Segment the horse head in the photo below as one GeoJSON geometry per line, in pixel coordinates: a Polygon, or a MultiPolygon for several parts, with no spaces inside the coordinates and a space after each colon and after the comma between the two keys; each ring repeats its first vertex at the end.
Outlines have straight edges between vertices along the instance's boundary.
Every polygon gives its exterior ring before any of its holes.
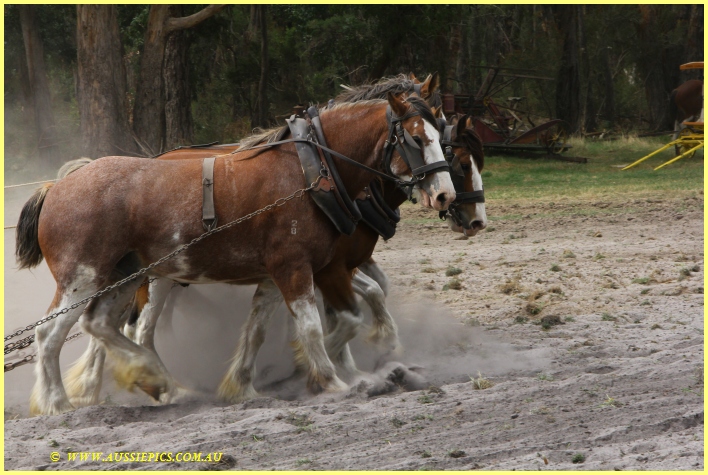
{"type": "Polygon", "coordinates": [[[388,92],[387,97],[390,110],[387,114],[389,122],[389,137],[387,141],[387,156],[385,163],[386,171],[414,184],[423,205],[439,211],[446,210],[455,199],[455,189],[449,173],[449,166],[445,160],[440,144],[440,134],[437,128],[437,123],[431,109],[425,101],[414,96],[407,98],[388,92]]]}
{"type": "MultiPolygon", "coordinates": [[[[446,213],[450,218],[448,222],[451,229],[456,232],[461,232],[468,236],[472,236],[487,226],[487,218],[485,209],[482,178],[481,174],[484,164],[483,146],[480,137],[473,131],[471,118],[467,115],[454,115],[450,121],[450,125],[443,123],[441,143],[445,152],[445,157],[451,168],[451,177],[457,193],[456,198],[446,213]]],[[[441,213],[441,217],[445,217],[445,213],[441,213]]]]}

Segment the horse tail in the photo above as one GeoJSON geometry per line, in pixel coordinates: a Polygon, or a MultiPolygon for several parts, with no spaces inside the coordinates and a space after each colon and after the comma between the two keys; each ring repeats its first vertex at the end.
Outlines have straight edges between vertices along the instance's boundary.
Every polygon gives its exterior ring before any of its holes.
{"type": "Polygon", "coordinates": [[[682,120],[679,116],[679,108],[676,102],[676,96],[678,92],[678,87],[671,92],[669,102],[670,100],[669,107],[669,111],[670,117],[679,122],[682,120]]]}
{"type": "MultiPolygon", "coordinates": [[[[37,190],[25,204],[21,212],[18,222],[16,232],[16,248],[15,252],[16,258],[19,264],[19,269],[32,268],[40,264],[43,259],[42,251],[39,245],[38,236],[38,223],[40,214],[47,194],[55,183],[47,183],[37,190]]],[[[89,158],[83,157],[68,162],[63,165],[58,172],[57,177],[57,181],[62,179],[71,173],[93,161],[89,158]]]]}
{"type": "Polygon", "coordinates": [[[16,258],[19,263],[19,269],[32,268],[38,265],[42,261],[43,257],[38,238],[38,222],[40,214],[44,201],[49,190],[54,184],[48,183],[36,191],[30,199],[25,204],[21,212],[18,222],[16,232],[16,248],[15,252],[16,258]]]}

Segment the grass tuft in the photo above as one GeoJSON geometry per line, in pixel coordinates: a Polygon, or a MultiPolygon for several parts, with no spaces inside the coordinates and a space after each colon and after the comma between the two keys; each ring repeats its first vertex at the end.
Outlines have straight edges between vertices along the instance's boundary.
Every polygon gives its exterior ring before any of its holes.
{"type": "Polygon", "coordinates": [[[478,377],[476,378],[470,376],[470,378],[472,385],[475,390],[481,390],[488,389],[494,386],[494,383],[489,380],[481,375],[481,372],[478,371],[478,377]]]}
{"type": "Polygon", "coordinates": [[[445,275],[449,277],[450,277],[458,275],[462,273],[463,272],[461,269],[454,267],[450,267],[446,270],[445,275]]]}

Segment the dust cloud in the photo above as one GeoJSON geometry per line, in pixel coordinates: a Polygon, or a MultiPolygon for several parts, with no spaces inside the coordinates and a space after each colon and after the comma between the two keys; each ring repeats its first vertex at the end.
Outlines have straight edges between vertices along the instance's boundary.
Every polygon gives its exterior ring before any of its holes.
{"type": "MultiPolygon", "coordinates": [[[[372,374],[363,377],[375,386],[389,377],[393,362],[402,367],[414,369],[419,384],[442,384],[464,381],[480,372],[487,377],[516,369],[529,369],[534,363],[534,357],[517,352],[509,345],[491,338],[479,328],[464,325],[442,305],[417,295],[405,294],[403,290],[394,289],[387,300],[389,310],[398,324],[403,352],[394,356],[364,341],[371,320],[368,307],[362,302],[366,325],[350,346],[359,370],[372,374]]],[[[235,286],[216,284],[173,288],[158,324],[156,335],[156,347],[168,369],[178,381],[187,387],[212,397],[237,345],[241,328],[248,316],[255,286],[235,286]]],[[[52,299],[55,288],[54,281],[45,263],[32,270],[17,271],[14,256],[14,229],[5,229],[5,334],[42,318],[52,299]]],[[[290,344],[290,314],[282,303],[269,324],[266,339],[257,359],[256,389],[267,395],[289,399],[310,397],[301,378],[289,384],[277,384],[292,375],[294,369],[290,344]]],[[[5,374],[5,411],[27,415],[27,402],[34,379],[33,365],[25,365],[5,374]]],[[[108,363],[101,398],[124,404],[151,404],[151,400],[144,394],[131,394],[115,387],[108,363]]],[[[21,207],[33,192],[34,187],[7,190],[5,194],[5,226],[16,224],[21,207]]],[[[60,358],[63,372],[80,356],[88,343],[85,335],[65,345],[60,358]]],[[[33,346],[22,352],[20,356],[36,352],[33,346]]],[[[78,324],[70,334],[80,330],[78,324]]],[[[14,354],[8,361],[16,361],[14,354]]]]}

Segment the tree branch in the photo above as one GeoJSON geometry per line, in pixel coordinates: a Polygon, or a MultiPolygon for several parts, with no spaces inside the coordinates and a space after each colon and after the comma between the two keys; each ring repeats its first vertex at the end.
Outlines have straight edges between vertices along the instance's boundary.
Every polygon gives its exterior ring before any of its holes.
{"type": "Polygon", "coordinates": [[[174,18],[169,18],[166,25],[164,33],[167,34],[180,30],[191,28],[197,25],[208,18],[212,16],[228,5],[211,5],[192,15],[186,17],[174,18]]]}

